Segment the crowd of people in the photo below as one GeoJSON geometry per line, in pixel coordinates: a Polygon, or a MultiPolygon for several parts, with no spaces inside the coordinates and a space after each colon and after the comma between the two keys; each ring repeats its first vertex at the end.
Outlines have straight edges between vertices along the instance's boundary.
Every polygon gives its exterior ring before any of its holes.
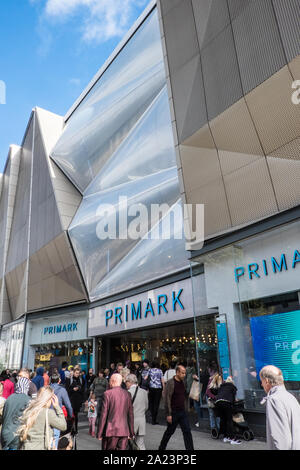
{"type": "MultiPolygon", "coordinates": [[[[146,423],[147,415],[153,426],[158,424],[158,415],[162,398],[165,406],[167,426],[160,443],[159,450],[165,450],[178,425],[182,431],[186,450],[194,450],[194,446],[188,412],[193,406],[198,416],[198,426],[203,413],[202,402],[207,402],[211,429],[217,431],[217,435],[223,436],[223,441],[236,445],[242,443],[234,433],[232,416],[237,390],[232,377],[228,377],[224,381],[218,370],[217,364],[213,362],[198,376],[195,366],[192,362],[187,364],[171,362],[169,367],[162,367],[157,359],[151,363],[146,358],[142,364],[111,363],[109,368],[99,370],[96,377],[92,368],[87,373],[78,366],[70,366],[64,361],[60,369],[52,368],[48,371],[39,366],[34,373],[26,368],[12,371],[6,370],[0,374],[0,415],[1,445],[3,450],[72,450],[78,429],[78,413],[85,410],[89,423],[89,435],[101,441],[103,450],[145,449],[146,423]]],[[[295,397],[285,390],[282,372],[274,366],[266,366],[260,372],[261,384],[267,395],[265,399],[267,407],[267,441],[270,449],[300,449],[300,407],[295,397]]]]}

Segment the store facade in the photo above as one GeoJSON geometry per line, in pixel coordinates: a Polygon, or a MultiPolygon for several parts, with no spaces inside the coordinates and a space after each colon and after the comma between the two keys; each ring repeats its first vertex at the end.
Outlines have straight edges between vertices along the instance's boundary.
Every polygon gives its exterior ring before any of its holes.
{"type": "Polygon", "coordinates": [[[300,248],[300,221],[295,221],[242,240],[218,250],[198,257],[198,262],[204,264],[208,308],[213,307],[218,309],[220,317],[227,327],[229,352],[229,373],[233,376],[238,388],[238,395],[244,399],[248,410],[265,411],[260,402],[265,393],[260,385],[259,372],[264,365],[272,364],[280,368],[283,372],[286,387],[299,399],[300,395],[300,248]]]}
{"type": "Polygon", "coordinates": [[[57,312],[53,312],[47,316],[44,313],[42,317],[28,318],[26,324],[26,328],[23,358],[23,366],[33,369],[39,366],[43,366],[48,370],[55,367],[60,369],[62,362],[67,361],[69,365],[79,365],[82,369],[87,371],[88,367],[94,367],[93,354],[93,340],[87,336],[88,314],[86,309],[64,314],[57,314],[57,312]]]}
{"type": "Polygon", "coordinates": [[[150,361],[157,359],[163,364],[168,365],[171,361],[182,362],[192,361],[196,364],[197,358],[200,358],[200,368],[202,368],[212,360],[218,361],[218,354],[216,328],[217,309],[207,309],[204,275],[200,274],[195,277],[193,281],[195,285],[195,297],[193,297],[193,286],[190,276],[177,281],[155,288],[148,289],[138,294],[125,297],[119,300],[90,309],[88,332],[89,336],[97,338],[99,354],[98,359],[99,367],[107,367],[111,362],[142,362],[144,358],[150,361]],[[194,316],[194,301],[196,301],[197,309],[194,316]],[[197,327],[195,331],[195,315],[197,319],[197,327]]]}

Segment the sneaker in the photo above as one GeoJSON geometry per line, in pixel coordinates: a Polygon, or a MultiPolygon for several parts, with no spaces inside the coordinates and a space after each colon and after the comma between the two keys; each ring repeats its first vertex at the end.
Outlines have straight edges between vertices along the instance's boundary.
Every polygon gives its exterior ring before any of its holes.
{"type": "Polygon", "coordinates": [[[195,426],[198,427],[199,427],[199,422],[195,423],[195,426]]]}
{"type": "Polygon", "coordinates": [[[229,438],[225,437],[224,437],[223,441],[224,443],[233,441],[229,438]]]}
{"type": "Polygon", "coordinates": [[[232,445],[238,445],[242,443],[240,440],[236,439],[233,439],[230,441],[232,445]]]}

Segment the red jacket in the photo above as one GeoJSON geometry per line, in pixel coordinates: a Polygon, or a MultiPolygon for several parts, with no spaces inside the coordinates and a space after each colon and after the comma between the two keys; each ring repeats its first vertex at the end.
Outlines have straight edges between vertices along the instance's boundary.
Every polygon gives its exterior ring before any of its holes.
{"type": "Polygon", "coordinates": [[[11,395],[14,393],[14,385],[11,380],[7,379],[3,382],[3,390],[2,397],[6,399],[11,395]]]}
{"type": "Polygon", "coordinates": [[[106,391],[103,396],[103,402],[101,415],[100,419],[98,437],[133,437],[134,429],[134,421],[132,401],[130,393],[120,387],[115,387],[106,391]]]}

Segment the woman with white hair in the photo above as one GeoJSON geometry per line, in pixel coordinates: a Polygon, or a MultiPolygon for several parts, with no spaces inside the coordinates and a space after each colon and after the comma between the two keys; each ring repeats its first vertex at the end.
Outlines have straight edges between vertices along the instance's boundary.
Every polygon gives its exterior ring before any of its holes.
{"type": "Polygon", "coordinates": [[[138,380],[135,374],[129,374],[126,379],[126,386],[132,398],[133,409],[134,417],[134,432],[136,439],[136,443],[140,450],[146,450],[144,439],[146,434],[146,413],[148,409],[148,393],[143,389],[138,386],[138,380]]]}
{"type": "Polygon", "coordinates": [[[40,389],[36,399],[32,401],[25,410],[21,419],[21,425],[17,432],[20,438],[21,446],[21,450],[50,450],[54,448],[53,443],[53,428],[63,431],[67,429],[66,421],[62,410],[59,405],[58,400],[51,387],[47,386],[40,389]],[[50,408],[52,404],[53,409],[50,408]]]}

